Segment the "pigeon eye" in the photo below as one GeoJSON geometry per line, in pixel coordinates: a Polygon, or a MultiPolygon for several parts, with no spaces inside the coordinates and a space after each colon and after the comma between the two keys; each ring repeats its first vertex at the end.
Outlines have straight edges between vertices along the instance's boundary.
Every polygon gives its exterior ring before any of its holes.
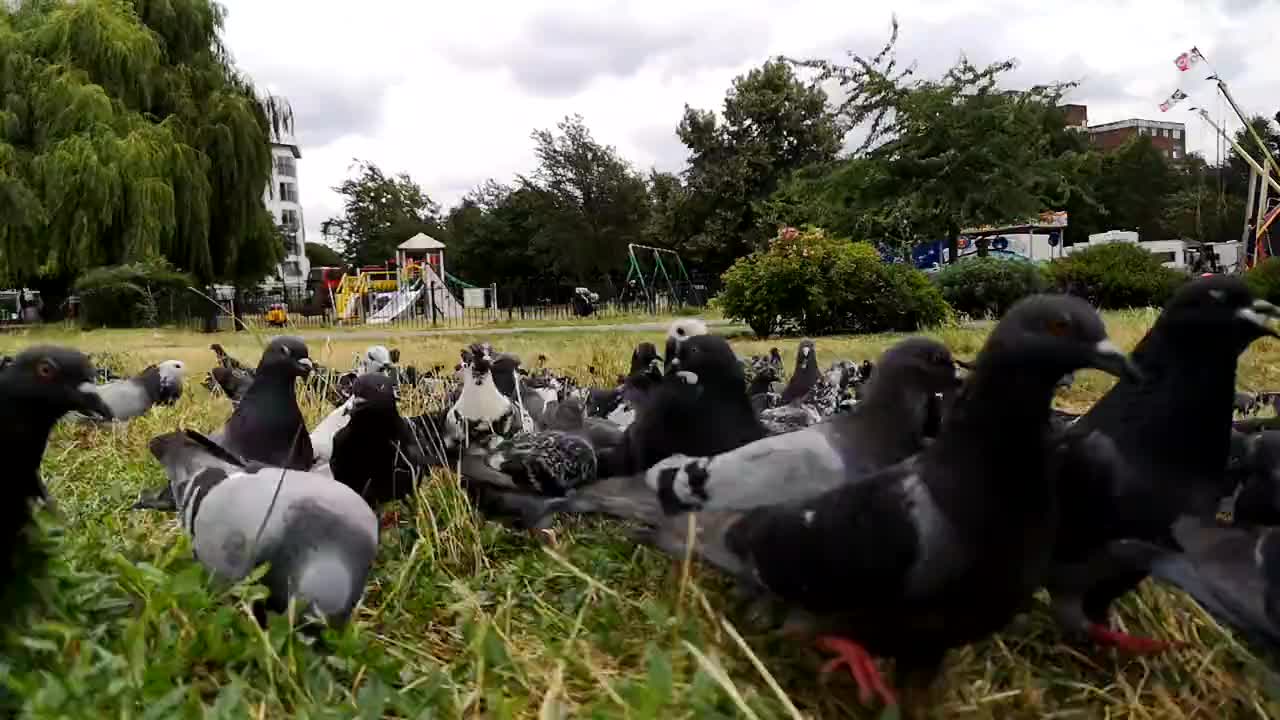
{"type": "Polygon", "coordinates": [[[38,377],[43,380],[51,380],[55,378],[58,370],[57,366],[52,360],[46,359],[42,359],[36,364],[35,371],[38,377]]]}
{"type": "Polygon", "coordinates": [[[1070,323],[1067,319],[1061,318],[1055,318],[1047,322],[1045,327],[1047,332],[1056,337],[1064,337],[1070,332],[1070,323]]]}

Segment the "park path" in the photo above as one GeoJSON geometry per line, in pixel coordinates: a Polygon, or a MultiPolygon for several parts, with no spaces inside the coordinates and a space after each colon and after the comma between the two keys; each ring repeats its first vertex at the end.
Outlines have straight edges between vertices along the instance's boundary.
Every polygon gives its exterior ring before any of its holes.
{"type": "MultiPolygon", "coordinates": [[[[596,324],[518,327],[486,327],[435,329],[399,329],[393,326],[378,330],[314,330],[298,329],[294,334],[304,337],[331,337],[335,339],[376,339],[390,337],[410,337],[476,335],[503,335],[527,333],[600,332],[640,332],[663,331],[669,327],[671,320],[660,322],[631,323],[621,324],[596,324]]],[[[724,319],[704,321],[710,327],[722,327],[735,326],[734,322],[724,319]]]]}

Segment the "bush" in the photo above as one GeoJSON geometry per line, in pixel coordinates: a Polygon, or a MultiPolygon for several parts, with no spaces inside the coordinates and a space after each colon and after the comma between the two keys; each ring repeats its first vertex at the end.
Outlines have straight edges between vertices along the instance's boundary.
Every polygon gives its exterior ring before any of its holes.
{"type": "Polygon", "coordinates": [[[95,268],[82,275],[75,283],[75,289],[80,298],[80,318],[84,327],[154,327],[175,314],[175,306],[185,306],[187,286],[194,284],[192,278],[176,270],[163,260],[95,268]]]}
{"type": "Polygon", "coordinates": [[[1137,307],[1163,307],[1175,289],[1190,278],[1184,273],[1162,266],[1159,259],[1138,245],[1130,243],[1110,243],[1078,251],[1049,263],[1048,270],[1054,284],[1059,290],[1083,297],[1096,306],[1105,309],[1119,309],[1137,307]]]}
{"type": "Polygon", "coordinates": [[[946,322],[952,314],[938,289],[920,272],[908,266],[886,264],[871,245],[828,236],[820,229],[808,228],[803,231],[785,230],[766,249],[738,259],[723,277],[724,289],[716,301],[728,317],[745,321],[760,338],[780,332],[800,332],[811,335],[853,332],[909,331],[946,322]]]}
{"type": "Polygon", "coordinates": [[[1047,281],[1039,265],[1026,261],[995,257],[964,259],[946,266],[936,274],[935,279],[947,303],[957,311],[973,317],[1000,317],[1015,302],[1025,296],[1044,291],[1047,285],[1047,281]]]}
{"type": "Polygon", "coordinates": [[[1245,281],[1255,296],[1276,304],[1280,304],[1280,257],[1267,257],[1245,273],[1245,281]]]}

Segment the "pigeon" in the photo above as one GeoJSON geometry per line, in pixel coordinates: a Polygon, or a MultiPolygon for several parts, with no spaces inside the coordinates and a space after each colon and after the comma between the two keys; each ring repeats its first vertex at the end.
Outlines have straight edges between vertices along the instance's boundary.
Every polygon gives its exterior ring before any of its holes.
{"type": "Polygon", "coordinates": [[[486,345],[476,344],[464,350],[461,372],[463,376],[461,392],[448,413],[449,435],[464,438],[468,444],[479,441],[486,442],[492,436],[506,437],[514,433],[519,426],[519,413],[509,398],[502,393],[497,386],[493,374],[493,356],[491,348],[486,345]]]}
{"type": "Polygon", "coordinates": [[[0,370],[2,370],[15,362],[15,358],[9,355],[5,354],[0,354],[0,370]]]}
{"type": "Polygon", "coordinates": [[[391,352],[383,345],[373,345],[368,348],[364,356],[360,358],[356,365],[355,371],[358,376],[370,373],[386,373],[393,368],[394,364],[391,352]]]}
{"type": "Polygon", "coordinates": [[[780,365],[775,365],[767,359],[759,358],[752,358],[750,367],[751,375],[747,391],[754,411],[758,414],[763,410],[776,406],[780,400],[780,395],[772,391],[774,384],[781,380],[780,365]]]}
{"type": "Polygon", "coordinates": [[[808,395],[819,379],[818,362],[816,355],[815,343],[809,339],[803,339],[800,343],[797,352],[795,368],[781,396],[781,403],[786,404],[800,401],[808,395]]]}
{"type": "Polygon", "coordinates": [[[277,335],[267,346],[256,370],[253,383],[226,423],[220,444],[231,453],[248,461],[297,470],[309,470],[314,464],[313,447],[296,397],[295,380],[310,373],[314,366],[307,347],[301,338],[277,335]]]}
{"type": "Polygon", "coordinates": [[[1233,448],[1233,455],[1238,455],[1236,468],[1229,464],[1228,471],[1234,470],[1243,476],[1232,506],[1232,523],[1241,526],[1280,526],[1280,431],[1265,431],[1247,436],[1233,431],[1233,440],[1237,440],[1242,446],[1239,451],[1233,448]]]}
{"type": "Polygon", "coordinates": [[[673,360],[677,356],[680,345],[689,338],[708,334],[708,327],[702,320],[695,318],[681,318],[672,322],[668,330],[664,351],[664,362],[663,371],[664,375],[671,373],[673,360]]]}
{"type": "Polygon", "coordinates": [[[540,416],[546,402],[557,399],[559,394],[548,388],[537,390],[526,387],[520,374],[521,360],[511,353],[497,353],[493,358],[491,371],[494,383],[500,392],[515,405],[516,410],[514,432],[534,429],[532,418],[540,416]]]}
{"type": "Polygon", "coordinates": [[[703,334],[690,336],[674,345],[677,354],[671,360],[671,370],[650,393],[638,410],[635,422],[626,428],[622,445],[599,456],[601,477],[635,474],[674,454],[705,456],[726,452],[766,436],[767,432],[755,415],[745,392],[746,385],[742,367],[724,337],[703,334]]]}
{"type": "Polygon", "coordinates": [[[223,367],[232,370],[238,370],[251,373],[253,369],[247,367],[235,358],[229,355],[221,345],[217,343],[212,343],[209,348],[215,353],[217,361],[219,367],[223,367]]]}
{"type": "Polygon", "coordinates": [[[645,471],[645,483],[657,489],[666,509],[743,509],[812,497],[903,460],[920,451],[924,445],[929,401],[937,394],[958,385],[956,365],[947,347],[931,339],[915,336],[893,346],[880,358],[880,371],[868,387],[866,398],[852,411],[828,422],[782,436],[771,436],[711,457],[672,456],[657,463],[645,471]]]}
{"type": "Polygon", "coordinates": [[[212,388],[217,387],[231,400],[233,404],[237,404],[241,401],[253,382],[253,375],[247,371],[231,368],[218,366],[211,369],[209,375],[212,381],[212,388]]]}
{"type": "Polygon", "coordinates": [[[417,476],[429,465],[428,460],[406,420],[397,411],[398,387],[390,378],[380,373],[370,373],[357,378],[349,404],[344,410],[351,419],[333,438],[333,451],[330,468],[334,479],[356,491],[374,510],[384,503],[405,499],[413,493],[417,476]]]}
{"type": "Polygon", "coordinates": [[[1235,391],[1233,397],[1233,408],[1234,412],[1244,416],[1255,415],[1262,408],[1255,394],[1244,391],[1235,391]]]}
{"type": "Polygon", "coordinates": [[[623,430],[609,421],[593,417],[588,417],[582,401],[574,397],[567,397],[562,400],[547,404],[538,425],[545,430],[555,430],[573,433],[585,438],[596,449],[617,447],[623,440],[623,430]]]}
{"type": "Polygon", "coordinates": [[[325,475],[245,462],[198,432],[187,430],[157,436],[148,443],[152,455],[164,466],[184,530],[189,534],[195,558],[217,578],[234,583],[265,562],[271,563],[263,582],[270,591],[268,610],[284,611],[290,599],[297,598],[309,614],[330,625],[344,625],[361,596],[378,547],[378,521],[372,510],[355,491],[325,475]]]}
{"type": "MultiPolygon", "coordinates": [[[[1047,570],[1056,533],[1055,490],[1045,449],[1049,441],[1048,411],[1055,383],[1065,372],[1091,366],[1117,375],[1135,371],[1127,356],[1108,340],[1102,320],[1085,301],[1069,296],[1033,295],[1016,302],[991,333],[938,438],[919,454],[853,482],[844,482],[822,494],[735,511],[745,497],[717,493],[704,500],[728,509],[677,517],[655,530],[649,540],[668,553],[684,553],[687,523],[695,524],[700,556],[744,584],[752,585],[785,602],[793,610],[789,626],[818,634],[818,646],[838,654],[824,672],[847,664],[868,703],[874,692],[886,705],[897,705],[897,696],[880,677],[871,655],[895,658],[899,683],[909,689],[929,689],[947,651],[995,633],[1027,605],[1047,570]]],[[[654,491],[672,487],[674,468],[646,480],[654,491]]],[[[690,474],[689,489],[706,488],[701,475],[690,474]]],[[[875,377],[889,372],[882,363],[875,377]]]]}
{"type": "Polygon", "coordinates": [[[887,350],[882,361],[883,371],[868,393],[868,399],[852,412],[825,423],[784,436],[770,436],[709,458],[670,457],[649,468],[642,477],[618,477],[606,479],[579,492],[560,510],[573,513],[601,513],[652,524],[660,513],[659,497],[668,508],[688,507],[701,510],[705,502],[716,508],[722,500],[739,509],[814,496],[910,457],[924,447],[927,403],[936,393],[959,383],[951,354],[944,345],[926,338],[909,338],[887,350]],[[681,474],[703,476],[700,493],[676,491],[688,487],[688,481],[676,483],[681,474]],[[645,477],[661,486],[657,496],[647,487],[645,477]]]}
{"type": "MultiPolygon", "coordinates": [[[[115,381],[96,387],[96,391],[110,410],[113,422],[125,422],[144,415],[156,404],[172,404],[180,395],[186,367],[181,361],[170,360],[146,368],[135,377],[115,381]]],[[[87,416],[77,413],[69,416],[78,420],[89,420],[87,416]]]]}
{"type": "MultiPolygon", "coordinates": [[[[1065,432],[1062,465],[1058,471],[1063,517],[1054,563],[1067,568],[1094,561],[1111,541],[1128,538],[1176,547],[1168,531],[1179,515],[1214,516],[1223,498],[1232,492],[1226,471],[1231,450],[1232,401],[1238,358],[1255,339],[1277,334],[1267,326],[1267,318],[1280,316],[1280,308],[1253,297],[1241,278],[1222,275],[1195,279],[1180,287],[1133,353],[1133,361],[1142,369],[1143,381],[1123,378],[1065,432]]],[[[1049,589],[1058,621],[1070,638],[1139,654],[1168,650],[1169,644],[1119,633],[1108,627],[1111,602],[1136,587],[1145,575],[1139,571],[1101,579],[1093,572],[1094,585],[1088,588],[1072,587],[1074,572],[1050,578],[1049,589]]]]}
{"type": "Polygon", "coordinates": [[[663,379],[663,362],[654,345],[648,342],[641,342],[633,350],[630,371],[617,388],[609,410],[599,414],[620,429],[625,430],[635,419],[637,409],[663,379]]]}
{"type": "Polygon", "coordinates": [[[72,410],[109,419],[110,411],[93,385],[94,371],[86,356],[72,349],[53,346],[35,346],[22,351],[0,368],[0,450],[9,469],[1,485],[7,494],[4,502],[0,502],[0,595],[7,609],[18,600],[10,592],[19,576],[32,567],[34,558],[28,530],[32,520],[32,500],[49,498],[39,473],[49,434],[61,416],[72,410]]]}

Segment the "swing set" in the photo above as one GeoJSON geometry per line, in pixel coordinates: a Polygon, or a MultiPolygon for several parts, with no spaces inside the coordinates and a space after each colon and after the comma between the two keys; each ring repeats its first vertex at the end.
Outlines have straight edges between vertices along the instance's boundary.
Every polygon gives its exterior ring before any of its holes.
{"type": "Polygon", "coordinates": [[[678,253],[672,250],[631,243],[628,246],[629,268],[619,299],[621,303],[635,303],[643,301],[649,312],[656,313],[661,302],[665,301],[668,307],[700,306],[704,304],[698,289],[688,274],[678,253]],[[647,273],[645,264],[641,262],[641,257],[649,261],[647,273]]]}

